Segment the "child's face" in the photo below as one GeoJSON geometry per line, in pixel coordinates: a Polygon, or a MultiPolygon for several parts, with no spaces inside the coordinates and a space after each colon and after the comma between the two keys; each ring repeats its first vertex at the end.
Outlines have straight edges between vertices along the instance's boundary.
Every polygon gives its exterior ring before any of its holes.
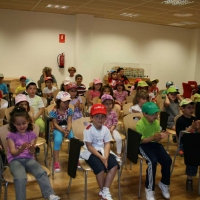
{"type": "Polygon", "coordinates": [[[27,92],[30,97],[34,97],[36,93],[36,91],[37,89],[35,85],[31,85],[27,87],[29,88],[26,89],[27,92]]]}
{"type": "Polygon", "coordinates": [[[79,85],[82,83],[82,77],[77,77],[76,81],[78,86],[79,85]]]}
{"type": "Polygon", "coordinates": [[[73,99],[76,97],[77,93],[77,89],[75,88],[73,88],[68,91],[71,96],[72,100],[73,99]]]}
{"type": "Polygon", "coordinates": [[[177,93],[170,93],[169,92],[168,97],[171,101],[175,101],[177,98],[177,93]]]}
{"type": "Polygon", "coordinates": [[[27,101],[23,101],[19,103],[19,107],[24,107],[26,110],[27,112],[28,108],[28,102],[27,101]]]}
{"type": "Polygon", "coordinates": [[[113,106],[113,101],[109,99],[108,99],[104,101],[103,104],[106,108],[107,111],[111,111],[113,106]]]}
{"type": "Polygon", "coordinates": [[[19,117],[15,117],[15,120],[13,124],[16,128],[18,132],[18,133],[22,134],[26,133],[26,131],[28,127],[29,122],[28,121],[25,117],[21,116],[17,116],[19,117]]]}
{"type": "Polygon", "coordinates": [[[156,82],[152,82],[152,87],[155,88],[156,88],[157,84],[156,82]]]}
{"type": "Polygon", "coordinates": [[[122,91],[123,90],[123,86],[121,85],[117,85],[117,91],[122,91]]]}
{"type": "Polygon", "coordinates": [[[21,79],[20,82],[22,87],[25,87],[26,85],[25,81],[27,80],[25,79],[21,79]]]}
{"type": "Polygon", "coordinates": [[[68,109],[69,105],[69,101],[61,101],[60,104],[60,109],[64,110],[68,109]]]}
{"type": "Polygon", "coordinates": [[[109,88],[105,88],[103,92],[103,94],[109,94],[110,96],[110,92],[109,88]]]}
{"type": "Polygon", "coordinates": [[[120,76],[123,76],[124,74],[124,70],[120,70],[119,73],[120,76]]]}
{"type": "Polygon", "coordinates": [[[94,84],[94,87],[96,91],[99,91],[101,87],[101,83],[97,83],[99,84],[94,84]]]}
{"type": "Polygon", "coordinates": [[[70,76],[74,76],[75,70],[73,68],[69,71],[70,75],[70,76]]]}
{"type": "Polygon", "coordinates": [[[106,115],[102,114],[97,114],[93,116],[91,116],[91,118],[92,122],[96,129],[101,130],[101,128],[104,123],[106,119],[106,115]]]}
{"type": "Polygon", "coordinates": [[[158,113],[154,113],[153,115],[148,115],[150,114],[143,113],[144,117],[146,118],[149,123],[153,123],[158,117],[158,113]]]}
{"type": "Polygon", "coordinates": [[[183,113],[184,116],[189,118],[193,115],[194,109],[194,105],[193,104],[189,104],[184,107],[181,107],[181,109],[183,113]]]}
{"type": "Polygon", "coordinates": [[[112,79],[116,80],[117,78],[117,72],[113,72],[115,73],[112,73],[112,79]]]}
{"type": "Polygon", "coordinates": [[[47,87],[50,88],[52,88],[52,81],[50,80],[48,80],[45,82],[47,87]]]}
{"type": "Polygon", "coordinates": [[[3,77],[0,77],[0,83],[4,82],[3,81],[3,77]]]}

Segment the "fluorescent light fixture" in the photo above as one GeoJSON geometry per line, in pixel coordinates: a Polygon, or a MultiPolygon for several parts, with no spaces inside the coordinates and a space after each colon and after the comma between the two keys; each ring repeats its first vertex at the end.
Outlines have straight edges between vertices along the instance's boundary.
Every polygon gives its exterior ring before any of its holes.
{"type": "Polygon", "coordinates": [[[50,8],[54,5],[50,4],[49,4],[45,7],[50,8]]]}
{"type": "Polygon", "coordinates": [[[119,15],[126,17],[136,17],[140,15],[141,14],[128,13],[122,13],[119,15]]]}
{"type": "Polygon", "coordinates": [[[193,22],[185,21],[186,22],[172,23],[167,25],[177,26],[181,26],[190,25],[199,24],[197,22],[193,22]]]}
{"type": "Polygon", "coordinates": [[[49,4],[45,7],[48,8],[61,9],[65,9],[69,8],[69,6],[63,5],[51,4],[49,4]]]}
{"type": "Polygon", "coordinates": [[[175,15],[173,16],[180,17],[190,17],[194,15],[190,13],[177,13],[172,15],[175,15]]]}
{"type": "Polygon", "coordinates": [[[187,0],[164,0],[166,1],[161,2],[165,4],[178,5],[180,6],[185,5],[192,3],[193,3],[193,1],[187,0]]]}

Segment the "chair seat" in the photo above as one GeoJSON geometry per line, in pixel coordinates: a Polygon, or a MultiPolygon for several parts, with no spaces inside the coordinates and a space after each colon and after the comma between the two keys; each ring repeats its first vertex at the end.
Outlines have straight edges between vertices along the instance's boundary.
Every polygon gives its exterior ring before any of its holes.
{"type": "MultiPolygon", "coordinates": [[[[10,183],[14,183],[13,177],[10,171],[10,169],[11,168],[7,167],[4,172],[3,175],[5,181],[10,183]]],[[[31,174],[27,172],[27,182],[29,182],[36,181],[35,177],[31,174]]],[[[41,165],[44,170],[46,171],[48,176],[50,175],[50,171],[44,166],[41,165]]]]}
{"type": "Polygon", "coordinates": [[[168,129],[167,127],[166,131],[173,135],[176,135],[176,131],[171,129],[168,129]]]}
{"type": "Polygon", "coordinates": [[[86,160],[79,160],[80,165],[83,170],[86,171],[92,171],[92,170],[89,165],[84,161],[86,160]]]}
{"type": "Polygon", "coordinates": [[[120,133],[120,134],[122,141],[124,141],[126,137],[126,136],[120,133]]]}
{"type": "Polygon", "coordinates": [[[40,137],[37,138],[36,146],[38,146],[42,145],[46,143],[46,140],[44,138],[40,137]]]}

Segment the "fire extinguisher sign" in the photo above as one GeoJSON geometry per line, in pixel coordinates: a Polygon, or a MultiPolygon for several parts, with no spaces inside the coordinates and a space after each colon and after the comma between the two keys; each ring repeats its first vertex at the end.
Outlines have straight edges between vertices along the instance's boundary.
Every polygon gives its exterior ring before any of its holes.
{"type": "Polygon", "coordinates": [[[65,34],[59,34],[59,43],[65,43],[65,34]]]}

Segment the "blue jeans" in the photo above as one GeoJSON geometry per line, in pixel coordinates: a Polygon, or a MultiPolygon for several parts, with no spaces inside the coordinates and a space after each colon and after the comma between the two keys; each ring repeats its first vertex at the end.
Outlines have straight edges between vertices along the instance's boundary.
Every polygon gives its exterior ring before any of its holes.
{"type": "Polygon", "coordinates": [[[40,187],[42,194],[44,198],[48,198],[51,194],[54,194],[54,192],[52,188],[48,177],[46,171],[44,171],[40,164],[35,160],[34,159],[20,158],[18,159],[12,160],[9,165],[10,165],[10,169],[12,176],[13,174],[15,188],[16,200],[26,200],[26,186],[27,180],[26,171],[32,174],[36,179],[40,187]]]}
{"type": "MultiPolygon", "coordinates": [[[[60,147],[62,143],[63,137],[64,136],[63,133],[62,133],[59,131],[55,129],[53,132],[54,142],[54,150],[60,150],[60,147]]],[[[68,139],[70,139],[74,137],[74,135],[71,129],[70,132],[68,136],[68,139]]]]}

